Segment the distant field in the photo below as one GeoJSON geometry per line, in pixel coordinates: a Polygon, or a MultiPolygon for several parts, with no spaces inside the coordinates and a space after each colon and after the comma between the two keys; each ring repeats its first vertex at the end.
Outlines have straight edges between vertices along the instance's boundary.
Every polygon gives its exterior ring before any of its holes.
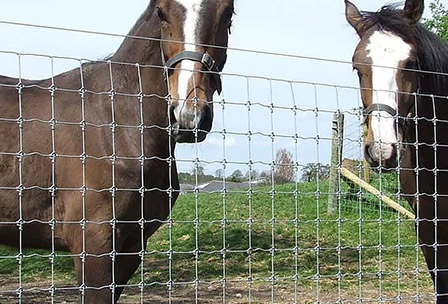
{"type": "MultiPolygon", "coordinates": [[[[228,292],[230,297],[247,299],[250,290],[255,299],[255,294],[264,292],[268,298],[274,293],[287,299],[305,294],[315,301],[319,294],[323,299],[331,294],[330,298],[363,297],[377,300],[380,296],[394,298],[400,296],[404,298],[432,292],[432,285],[421,253],[416,244],[414,222],[400,217],[397,213],[387,208],[378,206],[378,200],[367,195],[358,201],[357,193],[348,195],[349,189],[345,185],[339,212],[333,215],[327,215],[328,183],[314,183],[292,184],[276,186],[274,191],[269,187],[256,187],[252,193],[183,194],[178,200],[172,214],[173,225],[171,231],[166,224],[149,240],[145,262],[130,282],[137,285],[142,281],[148,286],[147,290],[156,293],[166,293],[166,284],[170,279],[185,296],[197,281],[199,291],[204,290],[217,298],[228,292]],[[168,258],[169,251],[173,252],[171,262],[168,258]]],[[[51,281],[51,269],[47,251],[27,250],[25,255],[38,254],[23,260],[22,277],[24,282],[51,281]]],[[[0,247],[0,286],[12,286],[17,282],[18,270],[17,260],[5,257],[16,255],[16,250],[0,247]]],[[[66,257],[56,258],[54,269],[54,279],[59,285],[69,284],[73,286],[75,279],[71,258],[66,257]]]]}

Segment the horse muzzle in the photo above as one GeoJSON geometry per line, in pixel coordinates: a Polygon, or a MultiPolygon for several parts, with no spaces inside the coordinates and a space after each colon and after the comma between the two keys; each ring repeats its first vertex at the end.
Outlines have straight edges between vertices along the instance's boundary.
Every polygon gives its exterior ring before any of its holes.
{"type": "Polygon", "coordinates": [[[170,124],[172,128],[172,135],[175,141],[179,143],[198,143],[204,141],[212,127],[213,117],[212,111],[209,105],[204,105],[199,109],[184,109],[177,115],[175,115],[175,106],[170,106],[170,124]]]}
{"type": "Polygon", "coordinates": [[[397,148],[395,144],[385,144],[373,143],[375,144],[366,143],[364,149],[365,158],[370,165],[374,171],[388,172],[392,172],[396,169],[398,165],[397,148]]]}

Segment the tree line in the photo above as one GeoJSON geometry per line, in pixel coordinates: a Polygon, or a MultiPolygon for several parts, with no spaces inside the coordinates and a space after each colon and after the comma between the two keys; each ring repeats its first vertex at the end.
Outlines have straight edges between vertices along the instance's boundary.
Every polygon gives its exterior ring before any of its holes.
{"type": "Polygon", "coordinates": [[[423,24],[430,30],[440,36],[443,40],[448,41],[448,11],[440,2],[440,0],[435,0],[429,4],[431,12],[431,18],[425,19],[423,24]]]}
{"type": "Polygon", "coordinates": [[[254,169],[249,170],[244,173],[239,169],[234,170],[232,173],[226,176],[224,169],[219,169],[215,171],[214,175],[210,174],[206,174],[204,166],[198,164],[193,167],[190,172],[179,172],[179,182],[187,184],[199,184],[214,180],[224,180],[237,183],[253,181],[269,184],[273,183],[278,184],[284,184],[298,181],[305,182],[312,182],[318,180],[324,180],[328,179],[330,166],[325,164],[315,163],[309,163],[305,165],[301,165],[295,161],[291,152],[286,149],[277,149],[275,159],[271,165],[269,170],[258,171],[254,169]]]}

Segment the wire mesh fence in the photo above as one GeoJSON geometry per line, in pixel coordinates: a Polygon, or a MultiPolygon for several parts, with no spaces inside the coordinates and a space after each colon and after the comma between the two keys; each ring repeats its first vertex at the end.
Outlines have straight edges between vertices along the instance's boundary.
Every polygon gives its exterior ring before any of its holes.
{"type": "MultiPolygon", "coordinates": [[[[96,61],[0,51],[1,55],[18,61],[18,81],[0,77],[0,88],[12,90],[17,101],[18,115],[0,112],[0,124],[15,131],[15,149],[8,150],[0,145],[0,159],[17,159],[17,181],[0,185],[0,192],[14,200],[14,207],[19,209],[19,217],[13,221],[0,223],[2,227],[13,227],[18,239],[18,248],[0,247],[0,303],[82,302],[87,289],[106,289],[114,293],[118,287],[126,287],[120,301],[126,303],[362,303],[370,302],[421,303],[434,301],[432,282],[415,235],[415,222],[383,204],[377,195],[369,194],[361,187],[345,182],[338,166],[339,190],[330,194],[328,177],[332,138],[332,120],[335,112],[346,116],[343,157],[353,160],[351,171],[363,178],[363,142],[362,115],[359,87],[303,80],[287,79],[227,72],[222,73],[224,87],[222,95],[213,97],[214,127],[204,143],[185,147],[177,144],[175,155],[155,156],[144,148],[144,132],[156,130],[172,137],[172,126],[147,125],[144,108],[147,102],[170,104],[170,96],[146,95],[141,87],[144,70],[163,69],[163,66],[151,66],[130,62],[96,61]],[[128,282],[120,286],[113,273],[110,285],[92,287],[84,282],[84,265],[89,258],[105,258],[114,270],[118,259],[128,256],[138,257],[138,269],[128,282]],[[29,82],[20,78],[25,62],[33,57],[47,60],[51,70],[58,61],[69,60],[77,63],[79,77],[67,86],[58,84],[58,76],[53,73],[47,82],[29,82]],[[150,162],[165,162],[168,176],[175,166],[186,177],[179,190],[172,182],[167,187],[149,186],[144,179],[151,179],[151,173],[144,170],[150,162]],[[144,218],[145,196],[162,192],[169,197],[165,207],[170,210],[167,218],[144,218]],[[82,245],[79,252],[56,251],[59,235],[57,230],[63,223],[81,235],[82,245]],[[99,256],[86,247],[86,240],[105,224],[112,237],[112,248],[99,256]],[[135,225],[139,246],[120,252],[114,238],[120,234],[120,225],[135,225]],[[102,64],[108,90],[98,89],[85,82],[83,75],[92,64],[102,64]],[[133,199],[135,210],[142,210],[137,219],[117,218],[115,204],[124,194],[133,199]],[[49,249],[29,249],[22,245],[33,229],[44,229],[50,241],[49,249]],[[72,220],[58,218],[61,202],[68,196],[75,198],[74,203],[83,206],[84,213],[72,220]],[[51,216],[41,216],[38,211],[24,215],[21,209],[38,196],[51,206],[51,216]],[[123,88],[113,73],[122,66],[128,68],[137,80],[136,91],[123,88]],[[96,117],[85,103],[90,98],[100,98],[109,104],[109,116],[96,117]],[[112,217],[89,217],[89,206],[105,196],[112,217]],[[42,112],[21,112],[34,100],[30,90],[45,95],[42,112]],[[102,173],[110,180],[104,184],[89,181],[87,172],[97,163],[101,163],[102,173]],[[122,103],[131,102],[136,119],[133,124],[120,122],[122,103]],[[111,144],[108,149],[97,150],[89,137],[96,132],[109,137],[111,144]],[[67,95],[78,102],[76,120],[60,109],[67,95]],[[76,183],[56,179],[58,170],[69,170],[79,179],[76,183]],[[136,155],[126,154],[123,143],[129,143],[129,136],[141,145],[136,155]],[[144,226],[151,223],[163,224],[146,242],[144,226]],[[328,213],[328,198],[335,194],[338,203],[335,214],[328,213]],[[44,181],[29,178],[33,172],[45,172],[51,179],[44,181]],[[73,263],[81,265],[81,280],[77,281],[73,263]],[[122,183],[122,174],[129,174],[134,182],[122,183]],[[28,150],[27,142],[40,142],[35,150],[28,150]],[[79,138],[80,146],[69,145],[73,138],[79,138]],[[38,132],[30,134],[26,126],[37,128],[38,132]],[[130,172],[121,172],[124,163],[130,172]]],[[[403,204],[397,175],[373,174],[369,182],[380,191],[403,204]]],[[[335,64],[350,70],[352,63],[277,54],[291,62],[311,61],[329,68],[335,64]]],[[[276,55],[251,50],[250,56],[268,57],[276,55]]],[[[229,49],[229,58],[248,51],[229,49]]],[[[1,143],[12,139],[0,134],[1,143]]]]}
{"type": "MultiPolygon", "coordinates": [[[[374,172],[368,162],[364,160],[364,137],[367,132],[363,119],[363,113],[361,108],[355,108],[344,116],[345,121],[343,137],[342,158],[342,166],[378,190],[382,192],[383,195],[388,197],[395,201],[403,207],[412,210],[407,201],[400,196],[401,189],[398,172],[394,172],[390,174],[381,174],[374,172]]],[[[369,193],[363,193],[364,197],[363,208],[375,210],[379,207],[377,195],[369,193]]],[[[349,189],[346,190],[350,201],[362,188],[358,185],[349,182],[349,189]]],[[[344,208],[358,208],[355,203],[344,204],[344,208]]]]}

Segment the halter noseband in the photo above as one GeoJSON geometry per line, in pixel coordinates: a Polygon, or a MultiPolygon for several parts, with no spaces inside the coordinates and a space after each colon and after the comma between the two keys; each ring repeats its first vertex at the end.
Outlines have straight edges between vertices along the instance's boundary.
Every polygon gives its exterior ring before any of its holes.
{"type": "Polygon", "coordinates": [[[379,103],[375,103],[373,104],[372,104],[364,110],[364,114],[367,118],[372,112],[377,111],[382,111],[387,113],[394,117],[397,115],[397,110],[396,110],[388,105],[379,103]]]}
{"type": "MultiPolygon", "coordinates": [[[[211,55],[206,52],[202,53],[189,51],[184,51],[177,54],[164,63],[165,68],[169,69],[173,69],[176,64],[184,60],[190,60],[202,63],[203,66],[210,72],[216,87],[218,94],[221,94],[222,88],[222,83],[221,78],[219,73],[221,72],[222,68],[218,67],[215,61],[211,55]]],[[[165,77],[169,76],[165,74],[165,77]]]]}

